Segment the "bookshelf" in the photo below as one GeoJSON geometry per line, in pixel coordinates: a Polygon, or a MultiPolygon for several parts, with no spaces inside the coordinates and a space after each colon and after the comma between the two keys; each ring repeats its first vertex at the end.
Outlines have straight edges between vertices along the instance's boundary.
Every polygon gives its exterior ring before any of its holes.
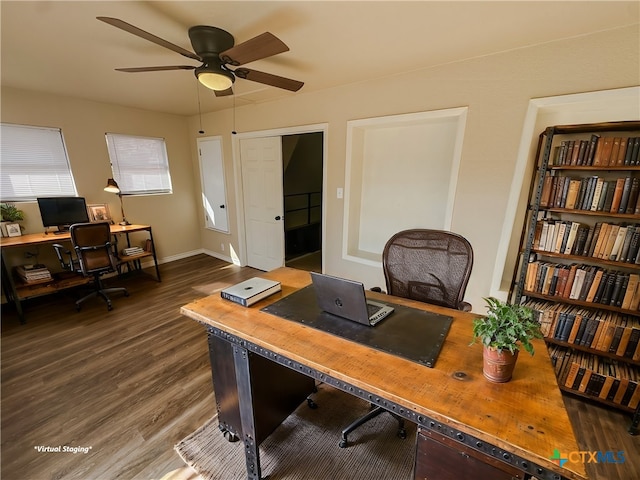
{"type": "Polygon", "coordinates": [[[554,366],[559,387],[564,391],[629,412],[637,412],[640,407],[640,172],[640,121],[627,121],[591,124],[552,126],[540,134],[536,154],[536,167],[532,175],[527,212],[520,242],[519,255],[509,295],[511,300],[532,307],[538,314],[550,357],[554,366]]]}

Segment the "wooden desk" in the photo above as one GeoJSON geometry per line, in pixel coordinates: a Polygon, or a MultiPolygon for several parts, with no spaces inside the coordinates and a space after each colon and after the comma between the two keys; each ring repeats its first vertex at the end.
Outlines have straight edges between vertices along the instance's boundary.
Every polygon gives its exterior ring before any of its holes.
{"type": "MultiPolygon", "coordinates": [[[[0,243],[2,259],[2,278],[4,291],[8,301],[12,301],[15,305],[22,323],[24,323],[24,314],[21,303],[24,299],[49,294],[64,289],[92,282],[92,278],[75,275],[67,275],[41,284],[33,285],[22,284],[16,281],[6,258],[7,249],[20,247],[27,248],[32,246],[70,241],[69,231],[63,233],[37,233],[24,235],[16,237],[0,237],[0,243]]],[[[157,281],[161,281],[151,226],[147,225],[110,225],[112,236],[125,235],[127,246],[130,246],[129,234],[136,232],[147,232],[151,243],[151,251],[139,254],[119,257],[122,262],[135,262],[139,268],[139,261],[145,257],[153,257],[157,281]]]]}
{"type": "Polygon", "coordinates": [[[561,467],[551,458],[557,449],[565,459],[568,454],[579,450],[544,343],[535,341],[536,356],[520,355],[512,381],[504,384],[489,383],[482,375],[482,354],[480,345],[470,346],[473,319],[475,315],[379,294],[370,294],[373,298],[453,316],[453,323],[433,369],[261,311],[263,307],[311,283],[309,273],[284,267],[262,275],[282,282],[282,291],[246,309],[213,295],[182,306],[181,313],[205,325],[210,335],[231,343],[238,386],[238,398],[249,479],[261,479],[255,411],[252,401],[252,382],[249,356],[257,355],[393,411],[419,426],[415,473],[416,478],[442,479],[453,478],[471,478],[493,480],[512,478],[550,480],[587,478],[583,464],[567,462],[561,467]]]}

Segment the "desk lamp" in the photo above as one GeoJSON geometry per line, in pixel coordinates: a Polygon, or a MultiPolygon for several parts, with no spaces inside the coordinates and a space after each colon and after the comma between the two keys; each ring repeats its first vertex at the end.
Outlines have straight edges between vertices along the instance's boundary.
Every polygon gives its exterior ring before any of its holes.
{"type": "Polygon", "coordinates": [[[119,224],[123,226],[131,224],[126,220],[123,204],[122,194],[120,189],[117,183],[113,178],[109,178],[107,185],[104,189],[104,191],[117,194],[120,200],[121,206],[122,221],[119,224]]]}

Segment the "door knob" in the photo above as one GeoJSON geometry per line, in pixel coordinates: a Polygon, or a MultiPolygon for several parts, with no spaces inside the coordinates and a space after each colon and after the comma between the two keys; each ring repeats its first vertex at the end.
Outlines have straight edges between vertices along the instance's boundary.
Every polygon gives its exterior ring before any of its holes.
{"type": "Polygon", "coordinates": [[[278,215],[278,216],[275,217],[275,220],[281,220],[282,217],[278,215]]]}
{"type": "Polygon", "coordinates": [[[223,205],[220,205],[219,208],[224,209],[225,207],[224,203],[223,205]]]}

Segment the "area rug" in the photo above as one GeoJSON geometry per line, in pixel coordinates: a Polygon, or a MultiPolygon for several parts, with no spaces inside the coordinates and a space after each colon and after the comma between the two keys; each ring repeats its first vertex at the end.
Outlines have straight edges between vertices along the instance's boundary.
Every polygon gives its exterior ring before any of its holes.
{"type": "MultiPolygon", "coordinates": [[[[318,409],[311,409],[304,403],[275,430],[259,447],[262,477],[269,475],[269,480],[367,479],[406,480],[412,477],[415,454],[415,440],[416,426],[406,421],[407,437],[404,441],[397,437],[397,422],[389,415],[383,414],[364,425],[349,435],[350,445],[344,449],[338,447],[341,429],[369,410],[369,403],[324,385],[320,385],[317,392],[311,396],[318,405],[318,409]]],[[[215,416],[175,446],[176,451],[185,462],[206,480],[239,480],[247,478],[243,442],[229,443],[218,429],[218,422],[215,416]]]]}

